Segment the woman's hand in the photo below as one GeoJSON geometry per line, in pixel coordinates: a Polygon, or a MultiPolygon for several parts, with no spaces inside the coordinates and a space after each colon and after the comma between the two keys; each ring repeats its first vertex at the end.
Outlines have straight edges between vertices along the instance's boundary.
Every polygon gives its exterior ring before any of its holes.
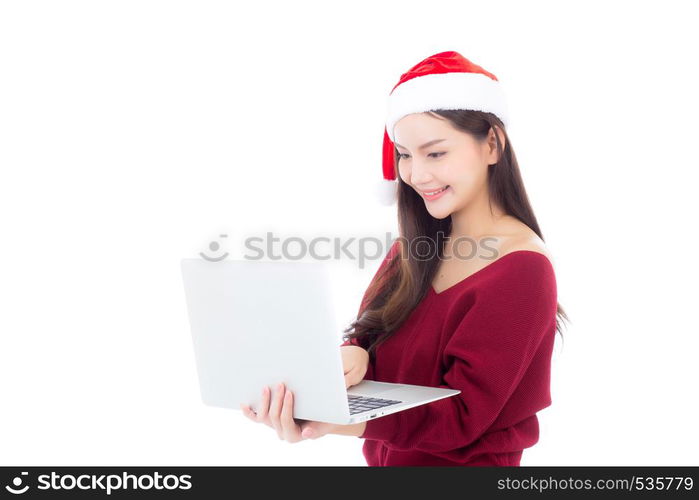
{"type": "Polygon", "coordinates": [[[368,369],[369,361],[369,355],[367,351],[359,346],[351,345],[341,346],[342,361],[346,388],[350,387],[357,384],[362,381],[368,369]]]}
{"type": "Polygon", "coordinates": [[[280,439],[295,443],[308,438],[315,439],[349,426],[336,425],[329,423],[297,419],[293,419],[293,393],[285,388],[284,383],[279,383],[274,399],[270,397],[270,389],[266,385],[262,392],[261,408],[255,413],[248,405],[240,404],[241,409],[245,415],[254,422],[263,423],[275,429],[280,439]]]}

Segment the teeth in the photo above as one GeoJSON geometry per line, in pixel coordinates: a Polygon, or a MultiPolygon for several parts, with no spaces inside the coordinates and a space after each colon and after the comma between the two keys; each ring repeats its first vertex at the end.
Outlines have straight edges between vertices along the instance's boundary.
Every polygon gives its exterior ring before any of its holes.
{"type": "Polygon", "coordinates": [[[425,192],[426,195],[430,196],[436,194],[445,190],[448,186],[445,187],[439,190],[432,192],[425,192]]]}

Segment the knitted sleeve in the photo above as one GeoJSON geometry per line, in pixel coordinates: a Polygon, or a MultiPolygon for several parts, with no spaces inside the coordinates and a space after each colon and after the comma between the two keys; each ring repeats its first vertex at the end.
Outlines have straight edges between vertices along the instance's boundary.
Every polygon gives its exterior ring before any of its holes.
{"type": "MultiPolygon", "coordinates": [[[[444,455],[455,461],[468,451],[463,449],[479,439],[496,420],[528,369],[543,338],[555,334],[555,317],[557,305],[557,295],[554,271],[551,263],[544,255],[531,252],[520,259],[513,259],[504,272],[494,275],[485,287],[481,290],[447,342],[442,354],[443,383],[437,386],[461,390],[461,394],[368,421],[362,438],[382,441],[388,448],[401,451],[416,450],[444,455]]],[[[521,405],[522,420],[532,413],[532,405],[521,405]]],[[[543,395],[526,393],[525,398],[533,398],[538,405],[543,395]]],[[[536,357],[537,362],[547,363],[543,357],[536,357]]]]}

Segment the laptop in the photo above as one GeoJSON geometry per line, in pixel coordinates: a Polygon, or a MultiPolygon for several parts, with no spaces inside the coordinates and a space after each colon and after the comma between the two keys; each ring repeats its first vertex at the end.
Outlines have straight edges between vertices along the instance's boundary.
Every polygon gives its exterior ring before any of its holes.
{"type": "Polygon", "coordinates": [[[377,418],[459,394],[460,390],[365,380],[346,389],[340,348],[341,332],[335,316],[327,264],[320,261],[207,260],[202,258],[187,258],[180,261],[202,403],[209,406],[240,410],[240,402],[249,405],[255,410],[260,407],[263,386],[269,386],[274,397],[279,382],[284,382],[286,387],[295,394],[293,418],[346,425],[377,418]]]}

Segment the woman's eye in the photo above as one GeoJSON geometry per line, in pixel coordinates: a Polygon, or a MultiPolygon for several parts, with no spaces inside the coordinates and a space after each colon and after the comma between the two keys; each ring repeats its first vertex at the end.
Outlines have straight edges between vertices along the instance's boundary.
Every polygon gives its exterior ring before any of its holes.
{"type": "MultiPolygon", "coordinates": [[[[432,153],[428,154],[428,156],[432,156],[434,158],[438,158],[447,153],[443,152],[434,152],[436,153],[432,153]]],[[[399,156],[399,160],[409,156],[408,154],[400,154],[399,152],[398,158],[399,156]]]]}

